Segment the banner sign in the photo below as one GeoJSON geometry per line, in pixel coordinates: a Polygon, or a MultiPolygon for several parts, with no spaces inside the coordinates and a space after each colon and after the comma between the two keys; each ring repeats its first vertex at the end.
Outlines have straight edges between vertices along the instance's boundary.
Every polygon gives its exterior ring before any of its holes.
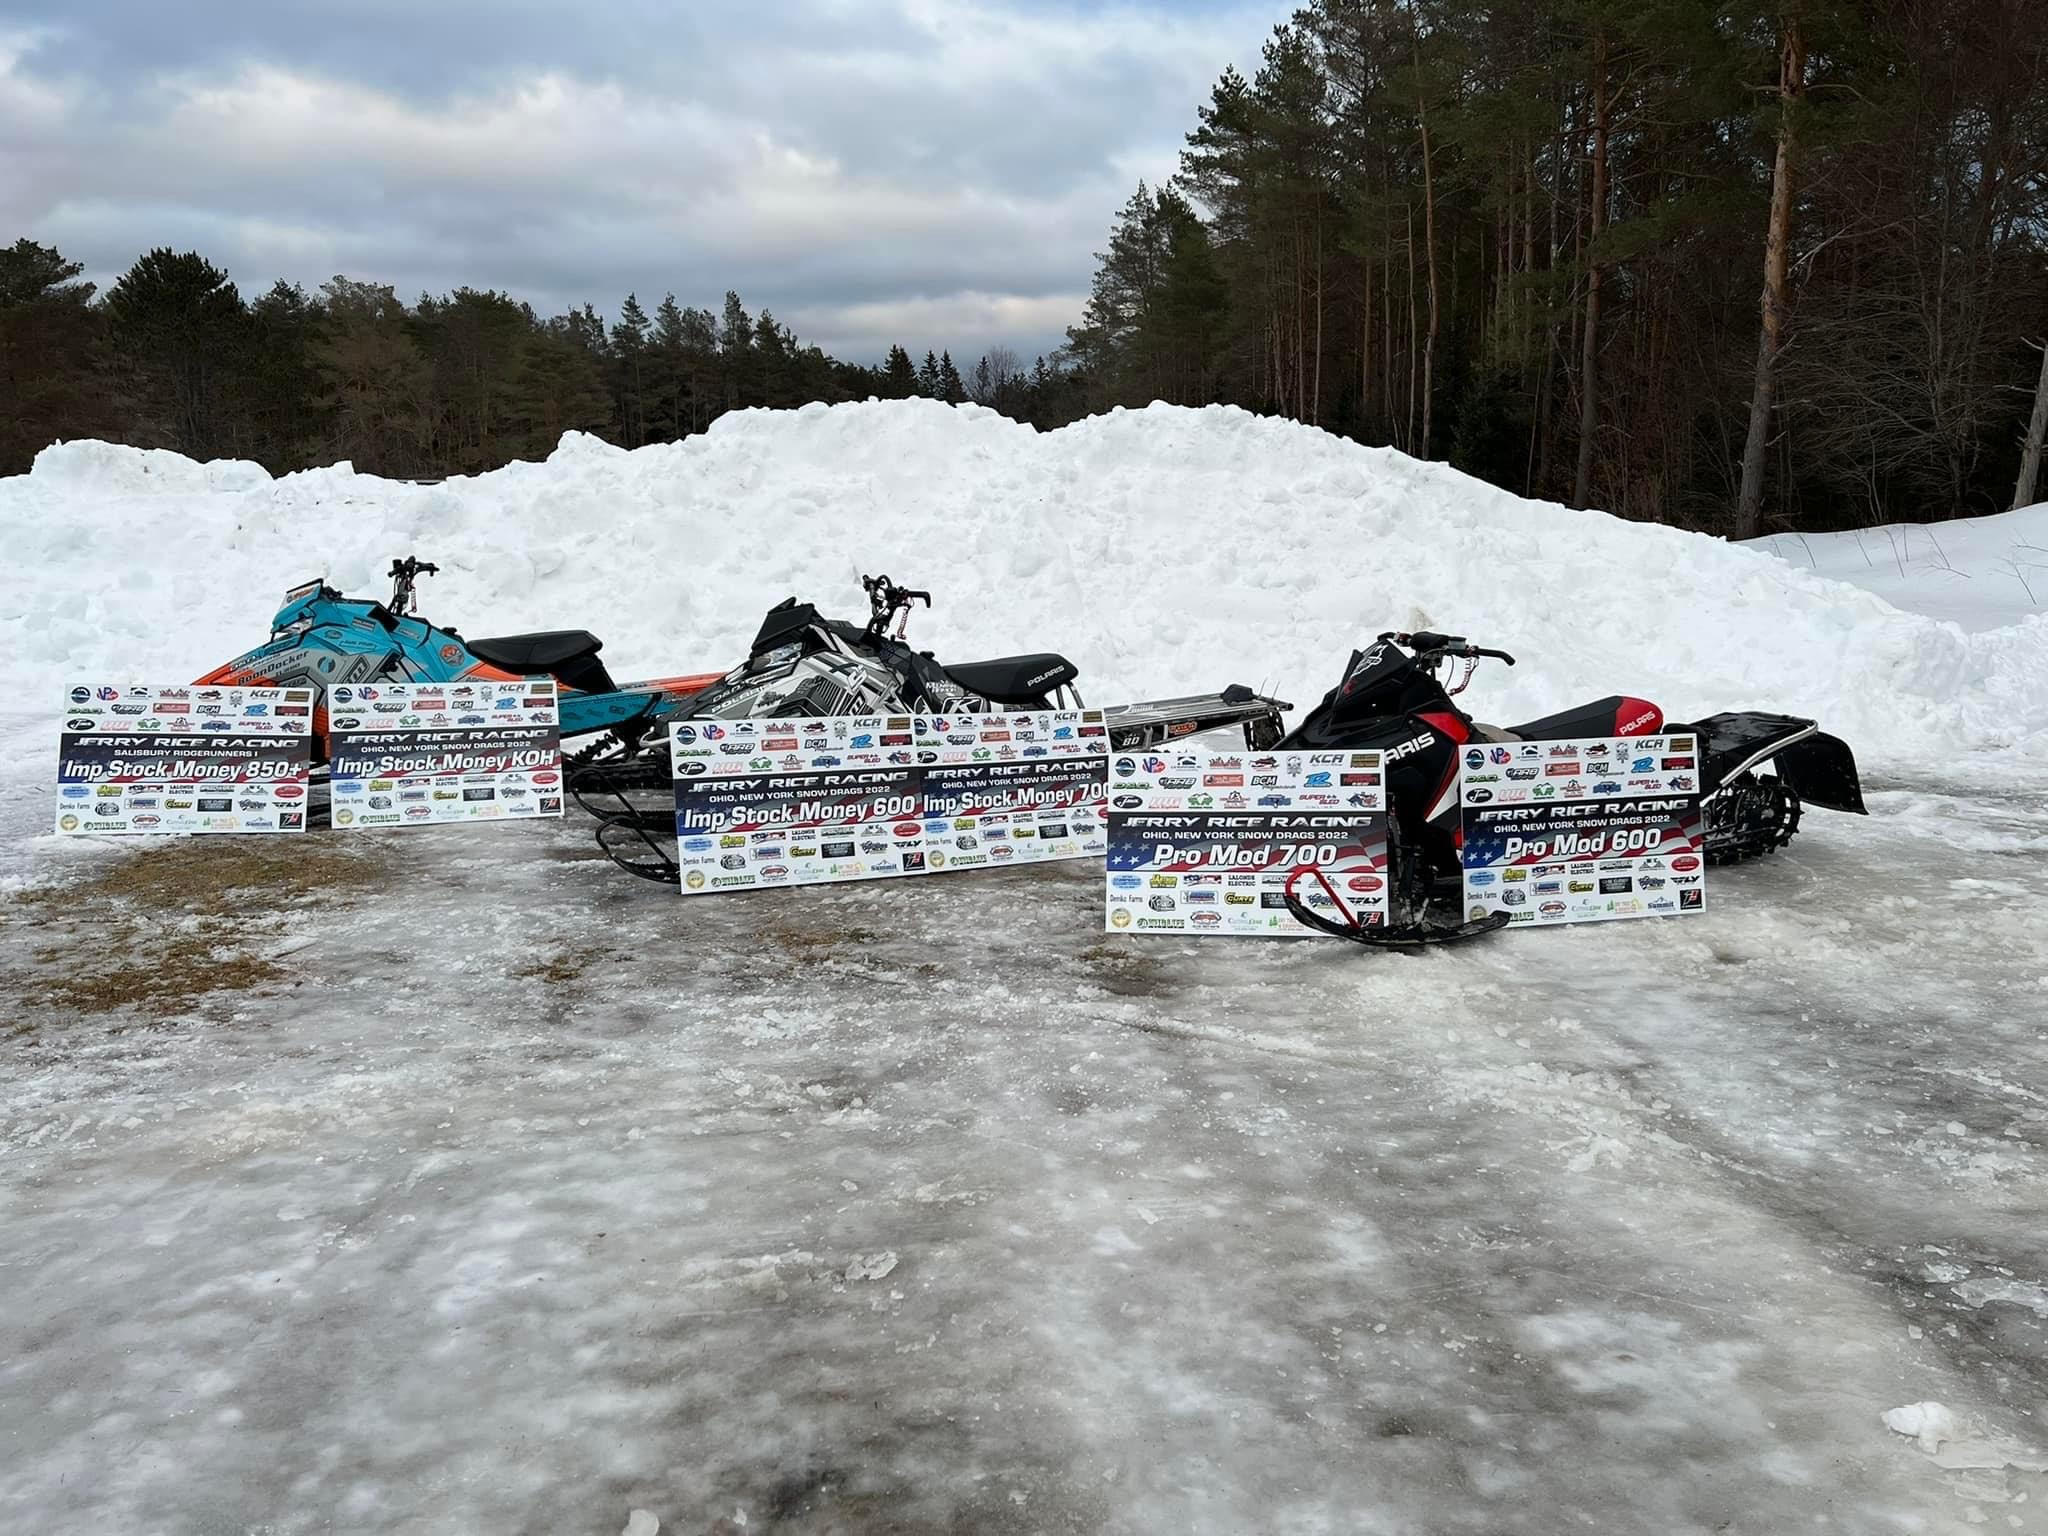
{"type": "Polygon", "coordinates": [[[1287,909],[1284,896],[1289,878],[1305,867],[1315,872],[1296,881],[1296,896],[1315,908],[1342,905],[1362,924],[1383,925],[1387,919],[1387,841],[1382,760],[1379,751],[1262,752],[1187,748],[1117,755],[1111,760],[1105,931],[1312,937],[1287,909]]]}
{"type": "Polygon", "coordinates": [[[1462,752],[1463,869],[1468,917],[1506,910],[1515,925],[1544,925],[1690,913],[1704,911],[1704,861],[1697,742],[1691,733],[1650,737],[1474,744],[1462,752]]]}
{"type": "Polygon", "coordinates": [[[670,733],[681,891],[687,895],[881,878],[1101,855],[1106,736],[1100,710],[998,715],[856,716],[778,720],[696,720],[677,723],[670,733]]]}
{"type": "Polygon", "coordinates": [[[328,689],[333,826],[345,829],[552,817],[563,814],[563,771],[556,686],[552,677],[452,683],[382,683],[335,685],[328,689]]]}
{"type": "Polygon", "coordinates": [[[306,688],[253,688],[187,684],[167,687],[83,685],[68,690],[60,751],[55,831],[66,835],[300,832],[305,826],[311,758],[313,691],[306,688]]]}

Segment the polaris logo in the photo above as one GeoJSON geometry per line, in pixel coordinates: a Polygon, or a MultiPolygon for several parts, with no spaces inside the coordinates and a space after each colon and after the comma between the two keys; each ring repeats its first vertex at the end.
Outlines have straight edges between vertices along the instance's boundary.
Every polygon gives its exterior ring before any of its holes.
{"type": "Polygon", "coordinates": [[[1426,731],[1422,734],[1385,751],[1384,757],[1391,761],[1397,761],[1407,756],[1426,749],[1435,744],[1437,739],[1435,733],[1426,731]]]}

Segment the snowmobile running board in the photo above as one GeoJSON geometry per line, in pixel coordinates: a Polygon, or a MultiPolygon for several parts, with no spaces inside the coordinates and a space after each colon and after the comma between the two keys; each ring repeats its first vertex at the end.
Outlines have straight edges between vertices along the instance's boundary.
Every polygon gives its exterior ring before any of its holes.
{"type": "Polygon", "coordinates": [[[1284,715],[1293,705],[1259,695],[1243,685],[1233,685],[1218,694],[1193,696],[1104,708],[1103,713],[1112,749],[1120,751],[1154,747],[1223,727],[1242,725],[1247,748],[1260,751],[1275,745],[1284,732],[1284,715]]]}

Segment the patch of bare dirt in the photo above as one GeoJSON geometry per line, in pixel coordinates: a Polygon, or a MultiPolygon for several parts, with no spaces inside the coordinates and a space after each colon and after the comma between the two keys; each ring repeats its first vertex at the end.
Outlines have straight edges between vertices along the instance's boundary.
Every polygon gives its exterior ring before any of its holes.
{"type": "Polygon", "coordinates": [[[288,982],[289,972],[266,956],[290,927],[293,910],[316,903],[344,902],[383,873],[375,854],[292,838],[194,838],[128,853],[82,880],[24,891],[0,906],[0,984],[14,1003],[3,1032],[13,1038],[32,1037],[53,1024],[100,1021],[116,1027],[132,1019],[159,1021],[191,1012],[205,999],[288,982]]]}

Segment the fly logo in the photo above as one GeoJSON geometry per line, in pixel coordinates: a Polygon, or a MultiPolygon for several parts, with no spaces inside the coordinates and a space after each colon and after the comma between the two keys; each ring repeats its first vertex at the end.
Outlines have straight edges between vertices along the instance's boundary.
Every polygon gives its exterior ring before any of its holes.
{"type": "Polygon", "coordinates": [[[1386,759],[1396,761],[1425,749],[1434,744],[1436,740],[1435,733],[1426,731],[1418,736],[1387,750],[1384,755],[1386,759]]]}

